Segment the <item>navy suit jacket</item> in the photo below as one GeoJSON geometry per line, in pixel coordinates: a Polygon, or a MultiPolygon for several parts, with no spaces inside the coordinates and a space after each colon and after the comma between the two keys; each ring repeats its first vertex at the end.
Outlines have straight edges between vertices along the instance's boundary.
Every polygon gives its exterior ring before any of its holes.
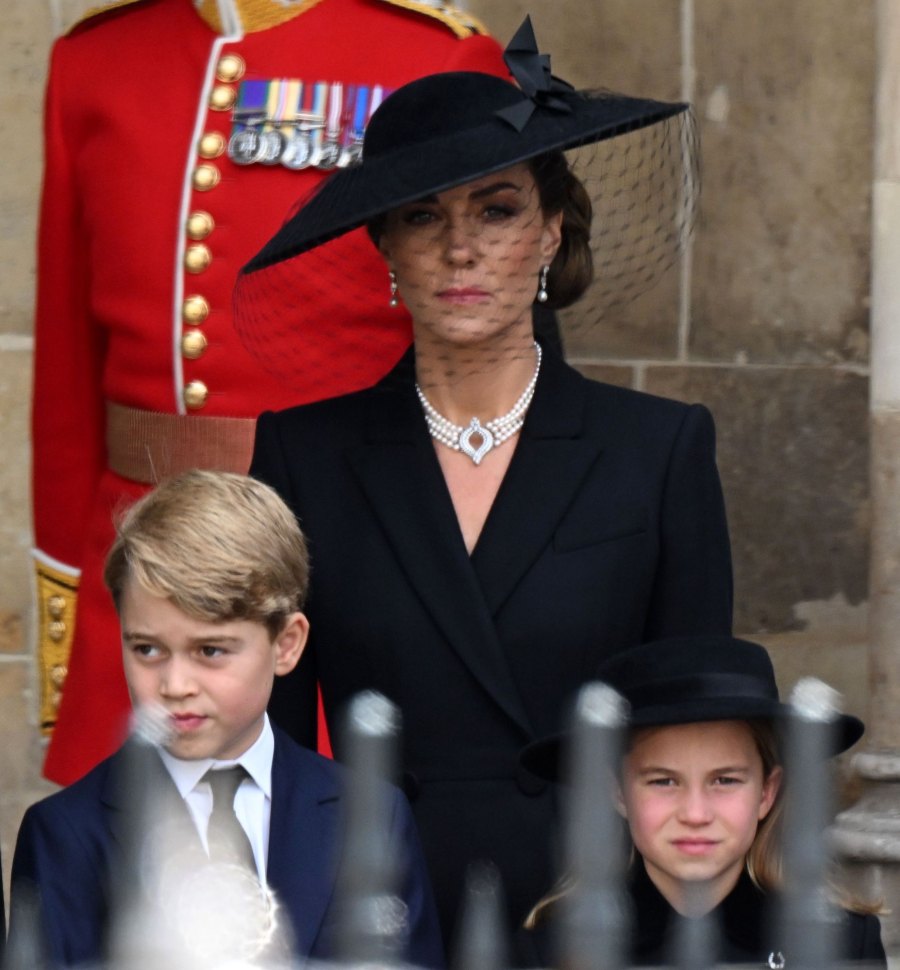
{"type": "MultiPolygon", "coordinates": [[[[137,882],[137,874],[125,871],[134,804],[133,792],[127,790],[128,757],[121,749],[78,782],[28,808],[17,839],[12,875],[10,939],[26,929],[20,924],[22,905],[36,888],[46,943],[52,963],[66,966],[105,957],[110,915],[118,905],[117,890],[137,882]]],[[[299,746],[276,727],[272,775],[272,798],[267,879],[283,911],[290,917],[297,955],[324,959],[333,956],[336,870],[340,861],[340,815],[345,769],[299,746]]],[[[439,967],[445,960],[433,900],[409,806],[401,792],[391,786],[390,837],[403,864],[402,896],[408,908],[410,936],[407,959],[422,966],[439,967]]],[[[185,805],[160,759],[149,751],[141,784],[164,793],[196,836],[185,805]]]]}
{"type": "Polygon", "coordinates": [[[605,657],[647,640],[682,634],[731,632],[731,561],[724,503],[715,461],[715,426],[707,409],[587,380],[551,352],[545,352],[534,397],[504,479],[474,550],[468,555],[414,387],[410,357],[374,389],[260,417],[251,472],[273,486],[294,510],[309,540],[313,566],[307,607],[311,638],[297,671],[276,683],[270,708],[274,721],[308,743],[317,672],[329,718],[359,689],[375,688],[398,704],[403,712],[404,779],[425,849],[445,934],[452,929],[467,861],[489,857],[500,867],[514,919],[520,919],[553,881],[553,799],[542,783],[518,770],[520,747],[560,729],[572,697],[605,657]]]}

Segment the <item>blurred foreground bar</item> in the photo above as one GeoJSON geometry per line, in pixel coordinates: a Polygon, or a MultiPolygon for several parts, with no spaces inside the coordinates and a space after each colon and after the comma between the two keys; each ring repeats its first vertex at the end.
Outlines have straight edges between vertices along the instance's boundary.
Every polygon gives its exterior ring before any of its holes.
{"type": "MultiPolygon", "coordinates": [[[[571,890],[563,896],[561,930],[554,966],[562,970],[626,970],[630,927],[629,897],[625,889],[626,842],[612,796],[620,768],[628,711],[624,699],[603,684],[590,684],[580,692],[575,713],[573,743],[568,754],[565,859],[571,890]]],[[[343,861],[339,875],[342,921],[338,935],[338,964],[368,970],[399,967],[408,928],[405,907],[398,895],[400,862],[389,839],[389,794],[384,781],[396,776],[401,721],[397,709],[381,695],[370,692],[355,697],[349,706],[343,746],[348,762],[343,861]]],[[[826,835],[833,814],[829,762],[838,714],[838,696],[820,681],[801,680],[793,693],[785,750],[786,771],[792,782],[785,788],[785,887],[783,911],[777,915],[786,955],[772,953],[767,964],[771,970],[865,970],[865,963],[837,963],[837,911],[825,898],[830,856],[826,835]]],[[[114,885],[118,919],[108,970],[288,970],[289,962],[256,949],[253,955],[206,945],[185,947],[169,930],[171,916],[153,895],[162,860],[186,852],[184,844],[170,844],[148,820],[167,815],[154,782],[158,768],[153,750],[159,740],[138,730],[132,740],[134,748],[123,779],[135,804],[139,823],[124,833],[126,851],[142,878],[114,885]]],[[[510,964],[504,929],[502,885],[490,866],[472,869],[452,970],[502,970],[510,964]]],[[[718,929],[709,919],[680,920],[666,967],[681,970],[712,970],[718,929]]],[[[36,898],[18,916],[34,921],[34,933],[21,935],[7,951],[3,970],[45,970],[36,898]]],[[[202,931],[228,938],[231,919],[216,907],[214,924],[202,931]]],[[[705,910],[704,899],[696,898],[696,912],[705,910]]]]}
{"type": "Polygon", "coordinates": [[[805,678],[797,683],[790,697],[791,712],[785,747],[786,776],[791,780],[785,787],[784,852],[785,887],[780,918],[786,953],[791,955],[790,970],[828,970],[832,967],[838,942],[839,914],[826,898],[826,879],[831,862],[825,835],[832,820],[832,789],[829,756],[834,749],[840,698],[832,688],[815,678],[805,678]]]}
{"type": "Polygon", "coordinates": [[[627,715],[627,704],[617,692],[603,684],[595,683],[584,686],[578,696],[574,716],[572,749],[569,753],[567,776],[571,781],[566,822],[566,873],[572,878],[572,891],[564,897],[563,935],[557,947],[564,970],[621,970],[629,936],[630,920],[623,880],[626,863],[621,819],[615,809],[612,796],[618,775],[627,715]]]}
{"type": "Polygon", "coordinates": [[[495,867],[489,864],[471,866],[468,871],[459,932],[451,966],[452,970],[505,970],[509,965],[509,957],[501,878],[495,867]]]}
{"type": "Polygon", "coordinates": [[[345,800],[344,845],[338,883],[342,917],[337,947],[340,962],[350,964],[397,965],[408,929],[406,907],[398,892],[400,874],[397,860],[389,842],[388,793],[385,782],[395,776],[401,725],[399,710],[382,695],[368,690],[351,699],[347,712],[342,745],[350,769],[347,773],[347,796],[345,800]]]}

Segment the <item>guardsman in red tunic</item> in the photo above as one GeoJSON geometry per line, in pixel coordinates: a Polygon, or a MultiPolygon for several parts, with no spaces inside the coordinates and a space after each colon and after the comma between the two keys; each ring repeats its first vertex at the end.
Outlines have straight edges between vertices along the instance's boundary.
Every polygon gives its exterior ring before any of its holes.
{"type": "Polygon", "coordinates": [[[52,736],[44,773],[57,782],[69,784],[114,750],[122,739],[129,708],[114,610],[101,582],[101,563],[113,536],[113,514],[164,476],[195,466],[247,470],[257,413],[367,387],[391,368],[410,342],[409,322],[402,308],[389,306],[387,276],[377,252],[361,231],[326,247],[321,273],[297,296],[298,320],[259,339],[283,341],[285,359],[303,360],[289,384],[280,384],[253,358],[232,328],[231,293],[238,270],[272,234],[294,201],[313,189],[334,165],[351,164],[366,120],[384,94],[415,77],[441,70],[481,70],[507,75],[499,47],[472,18],[438,1],[401,0],[127,0],[80,23],[53,46],[45,115],[46,162],[40,219],[33,420],[34,496],[43,729],[52,736]],[[354,294],[381,293],[377,301],[354,294]]]}

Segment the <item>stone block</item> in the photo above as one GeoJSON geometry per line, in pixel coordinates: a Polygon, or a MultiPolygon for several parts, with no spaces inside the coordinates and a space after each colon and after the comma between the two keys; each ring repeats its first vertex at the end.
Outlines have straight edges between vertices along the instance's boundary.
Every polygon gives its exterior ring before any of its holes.
{"type": "Polygon", "coordinates": [[[803,677],[812,676],[824,681],[841,693],[842,710],[866,720],[870,695],[868,685],[868,640],[866,634],[866,611],[864,607],[856,610],[843,603],[847,608],[834,614],[834,624],[812,623],[810,629],[799,632],[762,636],[757,639],[769,650],[774,663],[781,696],[786,699],[795,685],[803,677]]]}
{"type": "Polygon", "coordinates": [[[845,0],[695,0],[696,106],[701,121],[703,149],[703,203],[694,256],[691,356],[721,361],[821,363],[867,362],[875,36],[874,0],[846,4],[845,0]]]}
{"type": "Polygon", "coordinates": [[[835,809],[846,809],[859,797],[862,785],[853,765],[854,755],[868,746],[871,733],[869,676],[869,646],[866,628],[867,610],[864,604],[854,609],[844,602],[835,602],[830,612],[825,610],[805,631],[756,637],[768,650],[774,664],[781,697],[786,700],[799,680],[806,677],[817,677],[839,692],[842,711],[860,717],[867,725],[867,733],[862,741],[835,760],[835,809]]]}
{"type": "Polygon", "coordinates": [[[652,288],[642,293],[635,299],[607,309],[598,307],[590,289],[578,303],[560,313],[560,321],[566,353],[575,357],[605,360],[673,360],[678,353],[678,305],[679,283],[677,267],[672,267],[652,288]]]}
{"type": "Polygon", "coordinates": [[[51,36],[49,4],[23,0],[8,0],[4,5],[3,30],[3,57],[0,61],[0,169],[4,174],[0,192],[0,333],[30,333],[32,315],[36,213],[41,171],[41,117],[47,58],[51,36]]]}
{"type": "Polygon", "coordinates": [[[585,3],[581,0],[544,0],[538,4],[530,0],[469,0],[465,8],[482,19],[504,47],[527,13],[531,15],[540,50],[550,54],[552,72],[578,87],[597,87],[666,100],[677,99],[680,89],[680,30],[681,0],[605,0],[601,3],[585,3]]]}
{"type": "Polygon", "coordinates": [[[648,391],[679,399],[706,403],[715,415],[718,434],[718,461],[726,497],[732,541],[735,578],[735,630],[747,633],[774,632],[809,629],[821,621],[831,623],[836,603],[854,609],[867,599],[869,524],[868,383],[865,378],[849,372],[808,368],[647,367],[645,385],[648,391]]]}
{"type": "Polygon", "coordinates": [[[577,361],[571,361],[580,372],[589,379],[628,388],[635,388],[637,384],[637,377],[634,368],[609,364],[596,364],[577,361]]]}
{"type": "Polygon", "coordinates": [[[31,354],[18,351],[0,352],[0,439],[3,443],[3,460],[0,464],[0,508],[4,509],[0,527],[0,611],[10,609],[23,613],[31,604],[30,556],[31,538],[29,492],[29,428],[31,373],[31,354]]]}
{"type": "Polygon", "coordinates": [[[29,804],[57,788],[39,777],[44,751],[30,712],[34,711],[31,669],[27,663],[12,661],[0,663],[0,773],[0,848],[2,852],[4,885],[8,886],[9,873],[17,831],[22,815],[29,804]]]}
{"type": "Polygon", "coordinates": [[[897,647],[900,624],[900,488],[900,414],[894,410],[880,409],[872,415],[871,434],[873,453],[871,476],[873,516],[878,526],[872,537],[870,610],[871,614],[870,630],[874,648],[872,678],[873,695],[872,706],[876,721],[873,727],[872,742],[874,746],[900,751],[900,652],[897,647]]]}
{"type": "Polygon", "coordinates": [[[20,613],[8,611],[0,609],[0,655],[23,655],[25,651],[22,616],[20,613]]]}
{"type": "Polygon", "coordinates": [[[39,761],[33,757],[35,753],[31,738],[30,722],[34,721],[29,715],[30,709],[29,700],[33,686],[30,670],[25,662],[8,661],[0,665],[0,708],[4,712],[0,721],[5,741],[0,747],[0,775],[3,779],[1,798],[5,797],[12,790],[26,785],[35,769],[39,767],[39,761]]]}

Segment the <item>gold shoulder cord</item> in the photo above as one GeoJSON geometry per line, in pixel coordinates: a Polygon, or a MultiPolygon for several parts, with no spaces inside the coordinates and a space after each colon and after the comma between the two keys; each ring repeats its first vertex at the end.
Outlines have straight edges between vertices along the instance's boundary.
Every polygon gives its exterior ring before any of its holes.
{"type": "Polygon", "coordinates": [[[67,674],[74,630],[78,585],[78,579],[43,562],[35,562],[38,603],[38,639],[37,648],[40,683],[40,726],[42,734],[49,736],[55,726],[64,683],[67,674]]]}
{"type": "MultiPolygon", "coordinates": [[[[293,18],[316,5],[321,0],[308,0],[289,6],[274,0],[237,0],[237,5],[242,21],[243,29],[248,33],[270,28],[293,18]]],[[[419,13],[437,20],[449,27],[457,37],[464,38],[479,34],[487,35],[488,31],[481,21],[449,4],[431,3],[426,0],[377,0],[419,13]]],[[[68,28],[67,32],[95,16],[117,8],[135,4],[143,0],[100,0],[68,28]]],[[[220,32],[222,28],[215,0],[194,0],[198,13],[215,31],[220,32]]]]}
{"type": "Polygon", "coordinates": [[[437,20],[449,27],[457,37],[462,39],[479,34],[487,35],[488,31],[485,25],[475,17],[449,4],[439,3],[430,3],[425,0],[379,0],[379,1],[419,13],[437,20]]]}
{"type": "MultiPolygon", "coordinates": [[[[280,25],[298,16],[315,6],[320,0],[302,0],[288,4],[274,0],[235,0],[235,5],[242,29],[246,33],[253,33],[280,25]]],[[[223,28],[216,0],[195,0],[195,6],[200,17],[217,33],[221,33],[223,28]]]]}

